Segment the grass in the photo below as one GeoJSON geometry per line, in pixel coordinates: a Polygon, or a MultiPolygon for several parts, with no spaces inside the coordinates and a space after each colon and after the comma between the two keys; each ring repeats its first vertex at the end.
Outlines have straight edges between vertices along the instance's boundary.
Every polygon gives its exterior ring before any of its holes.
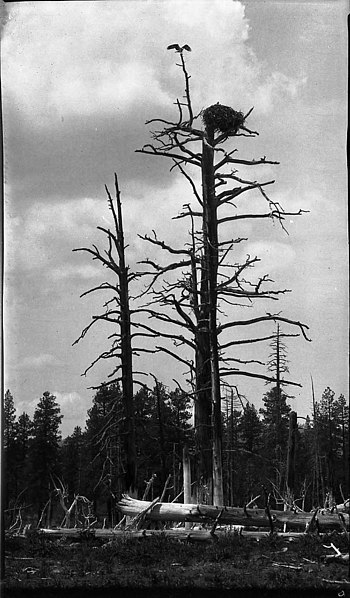
{"type": "Polygon", "coordinates": [[[323,545],[332,543],[342,551],[347,550],[347,540],[343,534],[334,534],[322,537],[310,535],[294,541],[276,537],[266,537],[257,541],[247,537],[230,534],[220,536],[217,542],[208,545],[183,542],[160,535],[137,539],[126,535],[105,545],[91,537],[85,537],[78,543],[63,539],[52,541],[33,531],[27,538],[9,538],[5,544],[6,573],[5,580],[5,596],[12,596],[15,590],[45,590],[47,597],[49,590],[62,590],[83,589],[87,590],[132,588],[141,591],[163,589],[174,591],[184,589],[189,591],[220,590],[220,595],[232,589],[249,591],[259,588],[259,595],[263,596],[260,590],[317,590],[317,595],[321,597],[321,590],[331,588],[335,596],[347,584],[332,584],[323,580],[340,581],[347,577],[347,568],[337,563],[324,564],[322,558],[328,551],[323,545]]]}

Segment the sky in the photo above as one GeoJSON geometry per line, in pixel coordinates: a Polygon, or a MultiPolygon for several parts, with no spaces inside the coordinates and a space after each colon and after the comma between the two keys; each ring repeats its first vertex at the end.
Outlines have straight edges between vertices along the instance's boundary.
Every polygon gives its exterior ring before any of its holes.
{"type": "MultiPolygon", "coordinates": [[[[208,0],[119,0],[106,2],[27,2],[2,4],[2,56],[1,63],[4,163],[4,209],[5,231],[4,254],[4,351],[5,387],[10,389],[19,415],[23,410],[31,415],[44,391],[52,391],[61,407],[63,437],[71,433],[76,425],[83,426],[95,392],[91,388],[106,380],[112,365],[105,362],[81,375],[101,351],[109,348],[111,329],[108,325],[93,328],[82,342],[72,344],[109,297],[96,293],[80,299],[81,293],[105,280],[107,273],[85,253],[72,253],[72,249],[97,244],[103,249],[103,237],[96,227],[112,225],[103,185],[113,188],[114,171],[118,173],[122,197],[128,263],[131,269],[140,269],[137,263],[152,251],[137,235],[157,230],[160,237],[176,246],[186,239],[186,222],[172,219],[193,197],[187,182],[178,174],[169,171],[169,161],[134,152],[150,141],[150,128],[144,121],[154,118],[177,119],[175,100],[183,95],[184,83],[173,52],[166,49],[170,43],[189,44],[193,51],[186,56],[195,113],[217,101],[244,112],[255,106],[247,124],[260,135],[253,139],[237,138],[231,148],[236,147],[241,158],[258,158],[264,155],[281,164],[254,171],[242,167],[238,176],[256,176],[260,180],[276,179],[269,195],[288,211],[308,210],[302,217],[290,217],[286,223],[289,235],[271,222],[250,223],[226,232],[249,237],[243,252],[261,258],[254,275],[268,273],[279,288],[292,289],[275,305],[259,303],[249,310],[249,317],[275,311],[309,326],[310,343],[301,339],[287,339],[290,378],[303,386],[293,388],[292,406],[301,417],[311,412],[310,374],[314,380],[317,400],[327,386],[346,395],[348,386],[348,281],[346,137],[347,75],[347,4],[344,0],[303,2],[208,0]]],[[[156,376],[172,389],[174,378],[183,381],[180,365],[168,356],[145,355],[134,366],[156,376]]],[[[267,388],[264,382],[238,377],[232,380],[244,395],[259,408],[267,388]]],[[[257,358],[266,362],[270,351],[268,345],[260,345],[257,358]]],[[[244,207],[257,207],[257,197],[252,197],[244,207]]],[[[271,326],[259,330],[271,334],[271,326]]],[[[153,378],[142,378],[152,386],[153,378]]]]}

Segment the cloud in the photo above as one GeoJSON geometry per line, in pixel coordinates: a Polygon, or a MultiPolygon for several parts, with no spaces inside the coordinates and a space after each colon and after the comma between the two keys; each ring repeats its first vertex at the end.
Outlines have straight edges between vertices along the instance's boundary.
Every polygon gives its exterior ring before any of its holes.
{"type": "Polygon", "coordinates": [[[54,396],[56,396],[57,401],[60,406],[63,417],[61,425],[61,432],[63,438],[71,434],[76,426],[81,427],[83,431],[84,429],[87,416],[87,411],[92,407],[91,402],[88,403],[79,393],[75,391],[67,392],[53,391],[54,396]]]}
{"type": "Polygon", "coordinates": [[[83,399],[79,393],[75,391],[67,392],[53,391],[52,395],[56,396],[57,402],[59,403],[62,412],[67,420],[74,419],[81,417],[83,422],[86,415],[87,410],[90,406],[86,406],[86,400],[83,399]]]}
{"type": "Polygon", "coordinates": [[[26,368],[45,368],[46,366],[59,365],[61,363],[56,357],[51,354],[42,353],[42,354],[35,356],[31,356],[25,357],[19,365],[26,368]]]}
{"type": "Polygon", "coordinates": [[[269,110],[280,93],[295,93],[297,82],[278,73],[272,73],[268,82],[263,84],[266,73],[246,44],[249,34],[249,23],[245,17],[243,3],[226,0],[202,1],[170,0],[164,3],[154,2],[47,2],[14,6],[3,38],[3,52],[6,57],[4,67],[5,95],[14,99],[17,107],[35,127],[48,126],[57,119],[71,115],[118,114],[124,118],[133,110],[135,104],[152,103],[159,107],[171,104],[179,93],[179,74],[174,59],[166,49],[169,42],[189,43],[193,49],[193,54],[188,56],[189,69],[196,74],[193,87],[198,102],[230,101],[254,101],[264,94],[270,99],[260,110],[269,110]],[[200,67],[205,59],[205,73],[200,67]]]}
{"type": "Polygon", "coordinates": [[[147,187],[150,183],[164,189],[170,184],[166,161],[138,155],[131,159],[135,149],[149,141],[149,132],[155,125],[144,126],[145,121],[156,117],[177,119],[178,115],[174,102],[184,94],[184,82],[175,52],[166,50],[168,43],[178,42],[191,44],[193,51],[186,56],[189,71],[194,111],[197,115],[202,108],[218,101],[244,111],[256,105],[251,121],[253,126],[259,116],[269,113],[297,93],[303,81],[273,70],[257,59],[249,46],[249,23],[242,3],[225,0],[188,2],[181,0],[161,2],[140,0],[131,2],[61,2],[19,3],[11,6],[11,19],[5,27],[2,42],[3,64],[2,68],[5,153],[10,157],[6,176],[13,181],[12,196],[22,205],[31,200],[55,201],[60,197],[102,196],[104,183],[117,168],[127,186],[135,180],[147,187]],[[11,148],[15,143],[16,151],[11,154],[11,148]]]}
{"type": "MultiPolygon", "coordinates": [[[[6,244],[8,251],[6,258],[8,268],[13,267],[31,271],[45,268],[47,275],[57,279],[61,276],[53,269],[58,262],[62,268],[62,261],[71,261],[71,252],[74,247],[83,246],[88,243],[96,237],[96,225],[106,225],[108,216],[107,203],[88,198],[66,201],[62,200],[51,203],[36,202],[29,207],[27,211],[20,216],[13,218],[8,217],[9,227],[6,226],[6,244]]],[[[90,276],[92,271],[77,270],[83,277],[90,276]]]]}
{"type": "MultiPolygon", "coordinates": [[[[22,216],[7,217],[6,236],[7,253],[5,259],[8,271],[17,269],[33,272],[42,271],[45,277],[57,282],[70,278],[89,279],[105,275],[106,271],[98,261],[91,264],[91,256],[84,252],[72,253],[73,248],[90,247],[95,243],[102,253],[108,247],[106,235],[97,229],[98,226],[114,229],[112,214],[108,207],[107,201],[86,198],[67,200],[62,200],[49,203],[35,202],[22,216]]],[[[180,211],[186,197],[191,197],[188,184],[184,179],[174,177],[172,186],[168,189],[156,190],[149,194],[144,188],[141,196],[135,196],[127,191],[123,195],[123,214],[125,238],[128,246],[126,252],[128,262],[133,268],[137,267],[136,262],[148,251],[152,253],[152,249],[137,237],[137,233],[148,234],[158,226],[161,231],[165,219],[170,219],[180,211]]],[[[169,241],[174,238],[179,245],[179,235],[184,227],[179,222],[165,232],[165,236],[169,241]]]]}

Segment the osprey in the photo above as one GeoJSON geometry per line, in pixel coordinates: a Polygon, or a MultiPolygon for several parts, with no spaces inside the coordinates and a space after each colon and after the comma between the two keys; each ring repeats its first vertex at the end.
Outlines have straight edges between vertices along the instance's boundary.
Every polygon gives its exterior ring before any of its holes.
{"type": "Polygon", "coordinates": [[[180,47],[179,44],[172,44],[167,47],[168,50],[173,49],[174,49],[178,52],[182,53],[184,51],[182,50],[192,51],[189,45],[185,44],[184,46],[180,47]]]}

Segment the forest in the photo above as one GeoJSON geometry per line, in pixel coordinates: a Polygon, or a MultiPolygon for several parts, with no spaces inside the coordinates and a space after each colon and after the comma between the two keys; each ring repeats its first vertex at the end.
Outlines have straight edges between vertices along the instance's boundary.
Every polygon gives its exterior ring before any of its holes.
{"type": "MultiPolygon", "coordinates": [[[[125,490],[124,482],[126,458],[122,438],[123,407],[120,387],[115,384],[98,390],[93,398],[93,406],[88,410],[85,430],[77,426],[71,435],[62,439],[60,432],[62,416],[54,395],[46,391],[39,401],[32,420],[25,412],[16,417],[13,397],[8,389],[5,395],[4,445],[5,459],[5,512],[7,528],[33,522],[42,526],[62,525],[65,514],[59,498],[70,506],[77,495],[91,501],[90,511],[84,499],[72,518],[71,525],[85,526],[84,514],[109,527],[114,527],[121,518],[115,504],[125,490]]],[[[283,508],[286,495],[287,452],[291,409],[284,393],[281,402],[277,400],[276,388],[272,387],[263,397],[263,407],[258,411],[253,404],[232,394],[223,401],[223,423],[224,505],[243,505],[262,495],[263,484],[271,491],[273,508],[283,508]]],[[[141,389],[134,397],[135,414],[138,496],[142,498],[150,480],[148,499],[161,495],[169,476],[163,500],[183,502],[183,448],[188,447],[193,470],[196,466],[196,458],[191,406],[188,397],[178,389],[171,391],[158,382],[152,390],[141,389]]],[[[331,507],[349,497],[349,409],[342,394],[337,398],[331,389],[327,388],[315,405],[314,415],[299,421],[296,431],[294,462],[293,503],[307,511],[319,505],[331,507]]],[[[191,492],[195,498],[197,490],[195,483],[191,492]]],[[[263,504],[263,498],[255,502],[263,504]]]]}

